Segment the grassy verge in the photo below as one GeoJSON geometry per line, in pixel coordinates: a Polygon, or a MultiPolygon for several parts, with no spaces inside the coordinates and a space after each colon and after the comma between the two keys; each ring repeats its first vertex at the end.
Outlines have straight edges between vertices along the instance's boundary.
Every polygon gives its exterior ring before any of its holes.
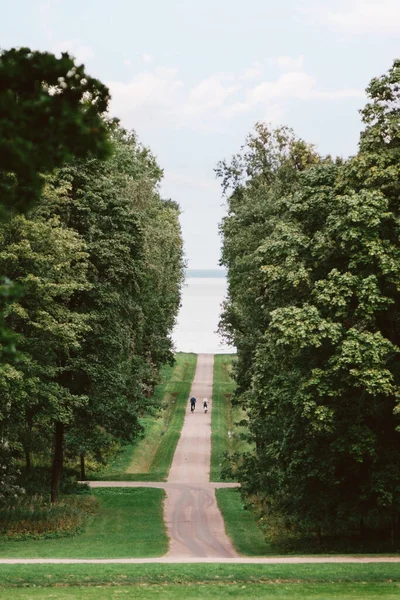
{"type": "Polygon", "coordinates": [[[132,446],[127,446],[110,466],[99,474],[89,478],[94,480],[159,481],[166,480],[182,427],[188,398],[196,367],[197,355],[186,353],[177,353],[176,358],[176,363],[173,369],[166,369],[163,374],[163,383],[156,387],[155,394],[160,400],[163,408],[157,417],[147,417],[142,420],[145,432],[143,438],[132,446]]]}
{"type": "MultiPolygon", "coordinates": [[[[83,600],[89,599],[104,600],[127,598],[153,599],[157,598],[170,599],[181,598],[187,600],[203,598],[216,598],[220,600],[235,598],[250,600],[255,599],[269,599],[290,600],[297,599],[312,600],[373,600],[381,598],[388,600],[397,600],[399,596],[399,585],[392,583],[370,584],[341,584],[338,590],[337,584],[319,584],[315,585],[305,584],[239,584],[235,583],[225,584],[199,584],[188,587],[179,585],[126,586],[122,588],[95,588],[39,589],[13,589],[13,600],[41,599],[64,600],[68,599],[83,600]]],[[[8,598],[8,590],[0,591],[0,598],[8,598]]]]}
{"type": "Polygon", "coordinates": [[[215,355],[214,364],[213,399],[211,433],[212,446],[211,459],[210,477],[212,481],[222,481],[221,470],[223,466],[223,458],[224,454],[242,453],[249,449],[249,445],[245,440],[241,439],[241,435],[246,429],[236,424],[247,417],[240,406],[232,406],[231,398],[235,388],[235,384],[231,375],[232,365],[236,355],[229,354],[225,355],[215,355]]]}
{"type": "Polygon", "coordinates": [[[257,525],[254,516],[251,511],[245,510],[243,504],[239,491],[236,489],[217,489],[216,494],[217,502],[220,510],[223,516],[227,533],[231,539],[238,553],[247,556],[262,556],[273,553],[270,545],[265,541],[263,533],[257,525]]]}
{"type": "Polygon", "coordinates": [[[10,558],[14,557],[23,558],[33,557],[48,558],[112,558],[161,556],[167,552],[168,542],[163,521],[163,503],[165,492],[159,489],[112,488],[97,489],[94,494],[100,503],[100,510],[94,515],[89,517],[82,533],[69,538],[29,540],[18,541],[0,540],[0,556],[10,558]]]}
{"type": "Polygon", "coordinates": [[[356,600],[382,598],[389,600],[397,599],[399,593],[400,571],[398,564],[336,564],[246,565],[214,564],[149,564],[113,565],[0,565],[0,598],[24,599],[29,598],[50,598],[58,600],[65,598],[95,598],[101,600],[105,598],[215,598],[278,598],[282,600],[297,598],[356,600]]]}
{"type": "MultiPolygon", "coordinates": [[[[248,443],[240,438],[244,428],[236,424],[246,417],[240,406],[232,406],[231,399],[235,386],[231,376],[232,365],[235,358],[235,355],[216,355],[214,361],[213,403],[212,410],[212,444],[210,477],[212,481],[223,481],[222,470],[224,462],[223,458],[224,454],[242,453],[249,449],[248,443]]],[[[238,489],[217,489],[216,493],[217,503],[222,514],[227,532],[238,553],[247,556],[262,556],[266,554],[271,554],[271,549],[257,523],[252,512],[245,510],[238,489]]]]}

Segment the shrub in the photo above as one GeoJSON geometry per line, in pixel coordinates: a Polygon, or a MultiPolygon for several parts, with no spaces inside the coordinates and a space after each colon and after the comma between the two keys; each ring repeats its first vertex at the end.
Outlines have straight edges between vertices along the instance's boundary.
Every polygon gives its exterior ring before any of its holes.
{"type": "Polygon", "coordinates": [[[0,533],[8,538],[13,540],[50,538],[70,536],[80,531],[88,515],[95,513],[98,509],[98,499],[92,495],[87,494],[83,495],[62,497],[58,504],[52,504],[41,496],[35,496],[22,498],[12,505],[0,507],[0,533]]]}

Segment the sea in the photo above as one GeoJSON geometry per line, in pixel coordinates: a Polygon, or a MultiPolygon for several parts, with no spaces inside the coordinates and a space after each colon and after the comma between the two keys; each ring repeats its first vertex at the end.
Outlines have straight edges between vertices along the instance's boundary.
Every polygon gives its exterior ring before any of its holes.
{"type": "Polygon", "coordinates": [[[226,272],[221,269],[209,270],[203,269],[187,269],[185,281],[182,292],[181,305],[176,325],[172,337],[174,342],[175,350],[179,352],[210,353],[236,353],[235,348],[226,344],[217,332],[221,309],[221,305],[226,296],[227,290],[226,272]]]}

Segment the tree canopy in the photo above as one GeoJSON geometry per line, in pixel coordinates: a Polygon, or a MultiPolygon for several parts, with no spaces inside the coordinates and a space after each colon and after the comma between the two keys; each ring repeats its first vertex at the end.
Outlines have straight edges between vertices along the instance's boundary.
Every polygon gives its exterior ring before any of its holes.
{"type": "Polygon", "coordinates": [[[134,132],[127,132],[105,114],[109,98],[107,87],[87,75],[66,53],[60,58],[23,48],[0,54],[1,89],[0,154],[3,158],[0,170],[0,186],[3,220],[0,230],[0,267],[3,278],[2,337],[4,341],[0,367],[0,429],[2,469],[11,495],[15,489],[15,461],[24,457],[27,471],[31,468],[33,456],[42,460],[52,454],[51,500],[58,500],[65,456],[80,462],[83,478],[87,454],[100,460],[110,446],[133,441],[141,432],[139,417],[158,408],[151,394],[161,366],[174,360],[171,335],[179,306],[184,264],[178,205],[160,197],[159,188],[162,172],[150,150],[141,144],[134,132]]]}
{"type": "Polygon", "coordinates": [[[344,534],[382,528],[390,536],[400,535],[397,520],[400,508],[399,384],[400,242],[398,225],[399,211],[399,64],[397,60],[387,74],[372,81],[367,90],[370,100],[361,114],[365,125],[357,155],[345,161],[322,157],[285,127],[274,131],[259,123],[239,156],[217,167],[224,189],[228,191],[228,214],[222,223],[223,245],[222,263],[228,267],[229,294],[220,327],[237,347],[237,400],[247,407],[251,439],[255,442],[255,451],[245,459],[240,471],[245,492],[262,497],[266,520],[282,522],[286,532],[315,533],[320,543],[323,535],[344,534]]]}

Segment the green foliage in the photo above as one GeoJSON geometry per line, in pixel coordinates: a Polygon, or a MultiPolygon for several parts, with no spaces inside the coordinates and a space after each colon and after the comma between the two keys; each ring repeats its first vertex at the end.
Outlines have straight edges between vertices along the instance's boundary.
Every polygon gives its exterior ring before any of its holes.
{"type": "Polygon", "coordinates": [[[0,509],[0,532],[5,539],[17,541],[33,539],[47,539],[63,537],[74,535],[81,531],[88,514],[94,514],[98,509],[98,500],[94,495],[64,496],[60,502],[56,505],[48,503],[43,497],[38,496],[19,499],[15,504],[0,509]]]}
{"type": "Polygon", "coordinates": [[[400,486],[399,413],[397,406],[400,388],[399,352],[400,344],[400,249],[398,214],[400,149],[398,103],[400,73],[398,60],[387,75],[373,81],[367,91],[372,99],[362,113],[366,128],[361,137],[359,154],[346,162],[317,158],[305,144],[292,137],[288,145],[300,150],[301,161],[289,161],[287,145],[279,144],[281,130],[260,134],[260,125],[249,139],[243,155],[245,177],[237,179],[237,158],[222,185],[233,190],[228,200],[228,214],[221,227],[224,236],[223,263],[229,270],[229,298],[220,324],[239,350],[236,374],[238,400],[246,404],[250,421],[250,438],[257,448],[240,469],[245,494],[257,494],[270,523],[281,523],[279,535],[295,530],[296,535],[315,535],[319,545],[323,535],[349,536],[357,533],[361,542],[377,530],[395,546],[399,537],[400,486]]]}
{"type": "Polygon", "coordinates": [[[0,52],[0,188],[2,215],[9,210],[25,211],[39,198],[43,185],[43,174],[51,172],[76,156],[86,156],[88,152],[105,157],[108,153],[107,130],[101,116],[107,110],[109,99],[108,88],[85,73],[83,65],[77,66],[72,58],[65,52],[60,59],[47,52],[32,51],[27,47],[0,52]]]}
{"type": "Polygon", "coordinates": [[[8,497],[16,493],[13,461],[24,455],[28,472],[33,459],[44,463],[53,452],[51,498],[57,502],[65,457],[80,462],[81,476],[85,476],[85,456],[102,460],[116,444],[132,443],[141,432],[140,417],[155,413],[159,406],[152,393],[161,365],[173,362],[171,334],[179,307],[184,264],[178,205],[160,197],[159,188],[162,172],[150,151],[138,142],[136,135],[105,119],[109,96],[107,88],[89,76],[66,53],[59,59],[50,54],[23,49],[6,51],[0,55],[1,88],[0,153],[2,158],[0,172],[1,206],[10,215],[0,228],[0,271],[4,277],[0,293],[2,357],[0,368],[0,436],[5,442],[3,474],[7,473],[8,497]]]}
{"type": "Polygon", "coordinates": [[[1,346],[0,369],[0,431],[2,449],[0,453],[1,501],[17,493],[15,460],[19,450],[18,441],[32,437],[31,417],[44,403],[44,421],[47,417],[70,419],[72,406],[84,399],[71,393],[62,380],[64,370],[68,370],[69,354],[79,346],[85,327],[84,320],[67,306],[85,278],[81,268],[84,261],[76,234],[63,229],[57,218],[46,222],[18,219],[18,212],[25,212],[39,200],[44,184],[44,175],[78,156],[92,155],[105,158],[109,153],[108,128],[103,118],[110,97],[105,86],[85,73],[83,65],[77,66],[65,52],[60,59],[49,53],[33,52],[27,48],[0,51],[0,221],[11,220],[0,233],[1,272],[0,306],[0,340],[1,346]],[[24,348],[24,353],[15,354],[17,340],[24,348]],[[20,282],[11,281],[14,275],[20,282]],[[77,286],[73,279],[78,274],[77,286]]]}

